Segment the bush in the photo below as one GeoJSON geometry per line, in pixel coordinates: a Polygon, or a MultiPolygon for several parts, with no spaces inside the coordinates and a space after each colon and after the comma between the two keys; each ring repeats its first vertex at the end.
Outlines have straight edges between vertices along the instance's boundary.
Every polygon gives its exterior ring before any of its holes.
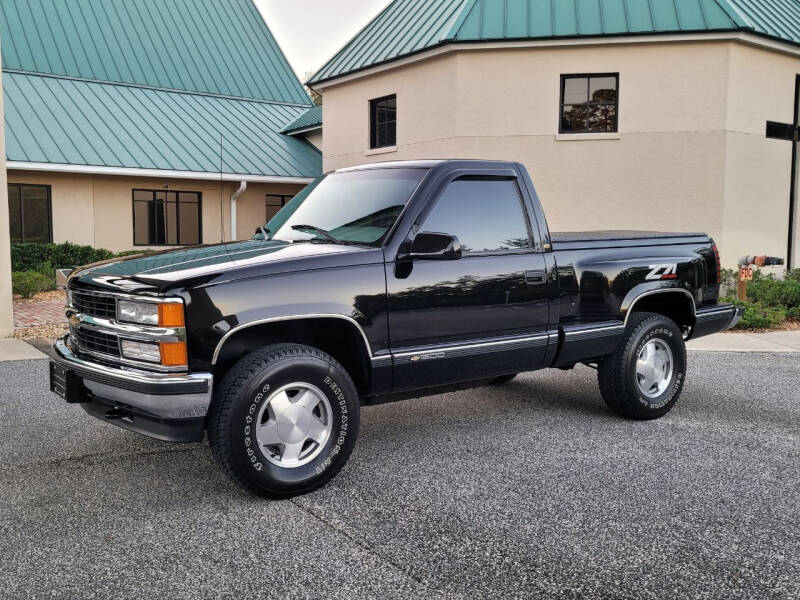
{"type": "Polygon", "coordinates": [[[761,303],[746,303],[744,315],[737,325],[736,329],[764,329],[776,326],[785,321],[787,317],[787,309],[784,307],[778,307],[768,306],[761,303]]]}
{"type": "Polygon", "coordinates": [[[114,257],[114,253],[104,249],[96,249],[90,246],[81,246],[67,242],[60,244],[23,243],[11,243],[12,271],[29,271],[36,270],[41,265],[47,263],[54,269],[71,268],[109,259],[114,257]]]}
{"type": "Polygon", "coordinates": [[[800,319],[800,307],[793,307],[788,309],[787,314],[788,317],[794,319],[800,319]]]}
{"type": "Polygon", "coordinates": [[[748,286],[747,293],[749,299],[756,303],[760,303],[770,307],[778,307],[791,308],[800,306],[800,280],[790,279],[779,280],[769,276],[754,278],[748,286]]]}
{"type": "Polygon", "coordinates": [[[44,274],[34,270],[28,271],[18,271],[12,272],[12,289],[14,294],[20,295],[24,298],[31,298],[37,293],[53,289],[55,289],[55,280],[44,274]]]}
{"type": "Polygon", "coordinates": [[[735,294],[737,289],[738,275],[738,270],[734,269],[722,269],[720,273],[720,294],[724,296],[731,294],[735,294]]]}

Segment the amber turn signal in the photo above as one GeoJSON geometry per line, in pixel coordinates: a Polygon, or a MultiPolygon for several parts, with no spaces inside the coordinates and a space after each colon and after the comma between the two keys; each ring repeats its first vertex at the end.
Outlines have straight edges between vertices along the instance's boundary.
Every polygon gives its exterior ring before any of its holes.
{"type": "Polygon", "coordinates": [[[165,366],[186,366],[188,363],[188,356],[186,342],[160,342],[161,364],[165,366]]]}
{"type": "Polygon", "coordinates": [[[164,327],[183,327],[185,323],[184,316],[184,309],[182,303],[164,303],[159,305],[159,326],[164,327]]]}

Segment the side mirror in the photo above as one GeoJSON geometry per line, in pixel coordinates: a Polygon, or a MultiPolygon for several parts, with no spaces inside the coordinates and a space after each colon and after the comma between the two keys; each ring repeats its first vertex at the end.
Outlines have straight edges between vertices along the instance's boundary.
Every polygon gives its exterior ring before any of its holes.
{"type": "Polygon", "coordinates": [[[463,254],[462,246],[457,236],[448,234],[428,232],[423,232],[416,235],[411,245],[410,258],[413,260],[456,260],[462,258],[463,254]]]}

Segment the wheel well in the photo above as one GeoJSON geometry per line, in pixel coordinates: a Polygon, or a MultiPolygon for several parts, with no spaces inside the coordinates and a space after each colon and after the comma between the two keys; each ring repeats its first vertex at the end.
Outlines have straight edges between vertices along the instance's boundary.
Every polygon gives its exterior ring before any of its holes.
{"type": "Polygon", "coordinates": [[[686,333],[694,324],[694,302],[685,292],[675,291],[651,294],[634,301],[629,313],[649,312],[658,313],[668,317],[677,323],[681,330],[686,333]]]}
{"type": "Polygon", "coordinates": [[[369,354],[361,333],[357,326],[343,319],[331,318],[311,318],[305,319],[267,323],[252,326],[241,329],[225,340],[219,353],[214,370],[215,378],[221,378],[233,364],[246,354],[270,344],[279,343],[298,343],[314,347],[330,355],[340,363],[350,375],[358,391],[365,392],[369,386],[369,354]]]}

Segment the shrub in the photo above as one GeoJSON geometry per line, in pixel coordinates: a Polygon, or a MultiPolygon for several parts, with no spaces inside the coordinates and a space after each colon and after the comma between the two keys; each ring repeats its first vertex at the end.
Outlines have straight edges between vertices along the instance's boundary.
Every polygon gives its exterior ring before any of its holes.
{"type": "Polygon", "coordinates": [[[747,293],[749,299],[756,303],[760,303],[772,307],[778,307],[791,308],[800,306],[800,280],[790,279],[778,280],[771,276],[755,278],[748,285],[747,293]]]}
{"type": "Polygon", "coordinates": [[[788,270],[786,273],[786,280],[800,281],[800,268],[795,268],[797,269],[788,270]]]}
{"type": "Polygon", "coordinates": [[[787,308],[778,306],[768,306],[761,303],[744,303],[745,311],[743,316],[736,328],[743,329],[769,328],[780,324],[787,319],[787,308]]]}
{"type": "Polygon", "coordinates": [[[800,319],[800,307],[793,307],[788,309],[787,314],[788,317],[794,319],[800,319]]]}
{"type": "Polygon", "coordinates": [[[18,271],[12,272],[12,289],[14,294],[20,295],[24,298],[30,298],[40,292],[50,290],[55,288],[55,280],[33,269],[28,271],[18,271]]]}
{"type": "Polygon", "coordinates": [[[12,271],[29,271],[36,270],[38,266],[47,263],[54,269],[71,268],[105,260],[113,257],[114,253],[104,249],[96,249],[90,246],[82,246],[67,242],[60,244],[18,243],[11,243],[12,271]]]}
{"type": "Polygon", "coordinates": [[[734,269],[722,269],[720,273],[720,291],[721,295],[735,294],[737,289],[738,274],[738,270],[734,269]]]}

